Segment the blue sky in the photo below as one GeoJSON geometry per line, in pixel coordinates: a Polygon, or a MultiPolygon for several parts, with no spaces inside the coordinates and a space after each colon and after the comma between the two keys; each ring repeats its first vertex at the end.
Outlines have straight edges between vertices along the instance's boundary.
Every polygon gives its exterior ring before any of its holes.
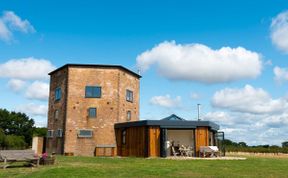
{"type": "Polygon", "coordinates": [[[288,123],[288,68],[287,64],[288,50],[288,2],[283,0],[249,1],[182,1],[108,1],[103,2],[87,1],[3,1],[0,6],[0,86],[0,107],[25,112],[34,119],[38,125],[46,125],[47,101],[49,82],[47,72],[68,63],[120,64],[134,71],[140,69],[143,77],[141,81],[140,119],[160,119],[174,113],[186,119],[197,119],[197,103],[201,103],[201,119],[216,121],[226,133],[226,137],[238,141],[244,141],[251,145],[260,144],[279,144],[288,139],[287,127],[288,123]]]}

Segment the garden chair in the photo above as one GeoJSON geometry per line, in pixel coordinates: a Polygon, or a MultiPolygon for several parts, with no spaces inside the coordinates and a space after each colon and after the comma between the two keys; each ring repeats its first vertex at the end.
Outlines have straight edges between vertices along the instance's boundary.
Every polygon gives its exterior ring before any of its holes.
{"type": "Polygon", "coordinates": [[[181,154],[180,153],[178,150],[177,152],[174,146],[171,146],[172,151],[173,155],[173,156],[177,156],[181,154]]]}

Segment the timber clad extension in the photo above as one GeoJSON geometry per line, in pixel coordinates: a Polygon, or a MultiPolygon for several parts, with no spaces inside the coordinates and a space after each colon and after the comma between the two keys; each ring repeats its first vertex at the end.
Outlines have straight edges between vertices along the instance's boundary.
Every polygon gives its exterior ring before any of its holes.
{"type": "Polygon", "coordinates": [[[50,73],[50,91],[49,100],[48,123],[48,129],[50,134],[47,140],[46,151],[50,152],[56,152],[57,154],[76,155],[81,155],[92,156],[96,154],[108,153],[112,155],[116,155],[116,141],[114,129],[114,123],[121,122],[125,122],[128,120],[135,121],[139,120],[139,81],[141,76],[121,66],[113,65],[98,65],[68,64],[50,73]],[[56,136],[57,130],[63,130],[61,135],[56,136]],[[127,97],[127,90],[130,91],[127,97]],[[129,101],[126,100],[128,96],[129,101]]]}
{"type": "Polygon", "coordinates": [[[181,118],[175,115],[172,115],[168,117],[161,120],[145,120],[122,123],[117,123],[115,124],[117,148],[117,155],[120,156],[152,157],[163,157],[172,156],[172,154],[167,146],[168,141],[173,141],[175,145],[180,145],[191,146],[194,151],[193,156],[200,156],[200,146],[211,146],[216,145],[221,147],[221,145],[218,145],[217,138],[217,131],[219,130],[219,126],[213,122],[207,121],[188,121],[181,118]]]}

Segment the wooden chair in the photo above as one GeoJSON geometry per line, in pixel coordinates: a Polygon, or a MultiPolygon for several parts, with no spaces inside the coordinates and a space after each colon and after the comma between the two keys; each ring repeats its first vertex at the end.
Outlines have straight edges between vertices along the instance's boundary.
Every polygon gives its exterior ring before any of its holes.
{"type": "Polygon", "coordinates": [[[177,156],[181,154],[180,153],[178,150],[177,152],[174,146],[171,146],[172,151],[173,155],[173,156],[177,156]]]}
{"type": "Polygon", "coordinates": [[[187,150],[186,154],[188,157],[193,157],[194,153],[194,149],[190,146],[188,146],[188,152],[187,150]]]}

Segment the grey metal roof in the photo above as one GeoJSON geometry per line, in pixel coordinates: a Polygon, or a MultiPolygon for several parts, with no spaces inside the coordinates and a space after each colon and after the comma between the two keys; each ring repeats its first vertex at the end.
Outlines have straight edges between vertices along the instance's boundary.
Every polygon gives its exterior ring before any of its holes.
{"type": "Polygon", "coordinates": [[[72,67],[89,68],[110,68],[119,69],[131,74],[136,77],[139,78],[141,78],[141,75],[138,74],[120,65],[113,65],[97,64],[66,64],[49,73],[49,75],[53,75],[52,74],[67,67],[72,67]]]}
{"type": "Polygon", "coordinates": [[[171,115],[165,118],[164,118],[160,120],[164,120],[177,121],[184,121],[186,120],[174,114],[171,115]]]}
{"type": "Polygon", "coordinates": [[[125,122],[121,123],[117,123],[113,126],[116,128],[123,128],[141,126],[159,126],[160,128],[177,129],[194,129],[198,127],[208,127],[215,131],[219,130],[220,126],[215,123],[210,121],[190,121],[184,120],[186,121],[180,120],[138,120],[140,121],[125,122]]]}

